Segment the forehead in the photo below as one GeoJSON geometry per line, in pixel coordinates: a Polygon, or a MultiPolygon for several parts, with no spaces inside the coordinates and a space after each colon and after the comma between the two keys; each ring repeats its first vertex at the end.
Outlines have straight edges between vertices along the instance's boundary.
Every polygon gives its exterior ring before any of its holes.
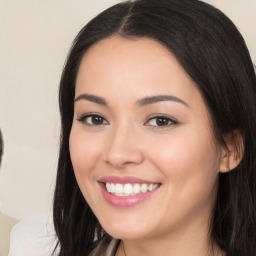
{"type": "Polygon", "coordinates": [[[194,116],[195,120],[204,119],[208,125],[212,122],[203,98],[195,83],[189,76],[173,54],[165,47],[156,41],[152,39],[145,38],[127,39],[117,36],[101,40],[90,48],[83,57],[79,69],[76,83],[75,98],[82,94],[89,94],[101,97],[105,100],[112,109],[117,110],[121,108],[127,111],[136,109],[129,107],[135,106],[138,101],[144,98],[159,95],[170,95],[178,98],[187,103],[190,108],[191,113],[191,117],[194,116]]]}
{"type": "MultiPolygon", "coordinates": [[[[178,63],[176,59],[170,51],[164,46],[153,39],[147,38],[131,38],[127,39],[120,36],[112,36],[112,37],[104,39],[98,42],[90,47],[83,57],[81,64],[83,65],[83,68],[87,67],[91,64],[105,65],[107,63],[112,62],[112,64],[116,63],[119,70],[124,67],[133,67],[137,64],[143,63],[145,68],[153,67],[153,63],[155,66],[161,59],[161,64],[168,64],[172,63],[172,67],[176,66],[176,68],[182,68],[178,63]],[[149,62],[147,66],[145,66],[145,62],[149,62]]],[[[137,69],[141,67],[136,65],[137,69]]]]}
{"type": "Polygon", "coordinates": [[[128,39],[116,36],[101,40],[93,45],[85,54],[82,59],[77,77],[76,86],[76,95],[83,93],[89,93],[97,95],[99,93],[106,97],[109,95],[114,96],[112,92],[122,92],[124,96],[128,97],[129,93],[137,95],[138,98],[157,94],[176,94],[175,96],[182,98],[186,101],[202,101],[201,95],[194,82],[188,75],[172,53],[164,46],[152,39],[146,38],[140,38],[128,39]]]}

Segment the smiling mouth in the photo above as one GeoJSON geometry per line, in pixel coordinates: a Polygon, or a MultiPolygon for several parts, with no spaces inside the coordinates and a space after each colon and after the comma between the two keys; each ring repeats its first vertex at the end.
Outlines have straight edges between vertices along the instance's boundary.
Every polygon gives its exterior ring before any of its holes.
{"type": "Polygon", "coordinates": [[[123,184],[117,183],[113,183],[107,182],[103,184],[105,184],[105,188],[107,192],[119,197],[128,196],[132,196],[145,193],[150,192],[157,189],[160,185],[161,184],[150,184],[142,183],[144,184],[134,183],[136,184],[129,183],[123,184]]]}

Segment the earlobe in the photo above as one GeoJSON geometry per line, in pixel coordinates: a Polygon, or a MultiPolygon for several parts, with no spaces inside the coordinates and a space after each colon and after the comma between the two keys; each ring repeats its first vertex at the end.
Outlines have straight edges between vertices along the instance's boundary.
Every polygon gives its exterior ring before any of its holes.
{"type": "Polygon", "coordinates": [[[244,153],[244,146],[243,137],[240,131],[236,130],[230,133],[224,137],[225,142],[227,147],[223,147],[221,155],[220,167],[220,171],[221,173],[225,173],[231,171],[237,167],[241,161],[243,157],[244,153]]]}

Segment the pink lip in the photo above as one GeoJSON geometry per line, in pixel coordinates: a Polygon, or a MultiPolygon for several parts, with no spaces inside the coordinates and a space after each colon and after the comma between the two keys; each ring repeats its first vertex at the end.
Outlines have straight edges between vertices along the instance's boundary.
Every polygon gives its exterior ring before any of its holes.
{"type": "Polygon", "coordinates": [[[130,196],[117,196],[108,192],[107,191],[105,187],[105,182],[114,183],[124,184],[126,183],[153,184],[157,184],[156,182],[152,182],[144,180],[134,177],[127,177],[107,176],[109,177],[104,177],[98,180],[104,199],[111,205],[116,207],[125,208],[132,207],[137,205],[143,202],[148,199],[157,191],[159,187],[151,191],[145,192],[147,193],[142,193],[130,196]]]}
{"type": "Polygon", "coordinates": [[[107,183],[105,182],[114,183],[124,184],[128,183],[149,184],[158,184],[158,182],[149,181],[141,179],[136,177],[130,176],[123,177],[113,176],[106,176],[99,179],[98,182],[102,182],[107,183]]]}

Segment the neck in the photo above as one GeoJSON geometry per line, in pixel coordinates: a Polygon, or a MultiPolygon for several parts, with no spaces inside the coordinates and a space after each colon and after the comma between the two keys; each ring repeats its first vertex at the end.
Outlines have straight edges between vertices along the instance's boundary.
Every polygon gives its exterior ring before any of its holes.
{"type": "Polygon", "coordinates": [[[201,248],[190,247],[191,250],[187,249],[189,248],[185,246],[183,248],[183,246],[178,249],[172,248],[170,250],[170,245],[166,247],[156,248],[153,246],[147,246],[146,248],[138,245],[137,246],[133,246],[131,245],[131,241],[121,241],[117,254],[115,255],[118,256],[151,256],[165,255],[172,256],[221,256],[225,256],[225,253],[219,249],[216,245],[208,244],[210,245],[206,248],[205,249],[202,245],[201,248]]]}
{"type": "Polygon", "coordinates": [[[146,239],[125,239],[121,242],[117,252],[116,256],[156,256],[160,255],[177,256],[222,256],[226,255],[218,248],[218,246],[212,243],[208,233],[209,228],[204,228],[202,224],[201,229],[196,230],[193,228],[186,227],[186,231],[182,230],[174,232],[164,237],[159,235],[158,237],[156,236],[146,239]]]}

